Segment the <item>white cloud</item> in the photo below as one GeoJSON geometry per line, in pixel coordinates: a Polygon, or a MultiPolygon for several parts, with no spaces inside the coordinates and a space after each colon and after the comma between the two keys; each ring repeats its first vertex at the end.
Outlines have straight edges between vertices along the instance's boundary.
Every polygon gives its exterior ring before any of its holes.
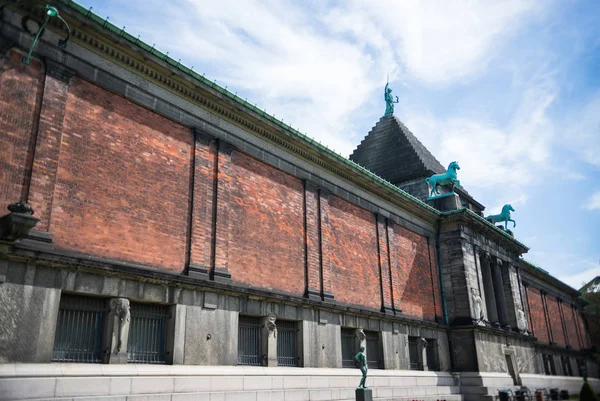
{"type": "Polygon", "coordinates": [[[534,183],[536,178],[547,166],[555,127],[546,114],[556,95],[554,87],[549,79],[545,79],[540,82],[534,82],[522,92],[520,105],[510,121],[504,126],[499,126],[483,121],[458,116],[442,119],[416,111],[408,110],[407,123],[429,150],[435,154],[444,165],[453,160],[457,160],[461,166],[459,179],[469,188],[487,191],[500,187],[511,192],[505,195],[506,199],[524,200],[523,187],[534,183]]]}
{"type": "Polygon", "coordinates": [[[592,267],[581,272],[575,274],[565,275],[559,275],[558,279],[578,290],[584,285],[596,277],[600,275],[600,267],[592,267]]]}
{"type": "Polygon", "coordinates": [[[592,210],[596,210],[600,209],[600,190],[596,192],[592,195],[591,195],[583,206],[585,209],[592,210]]]}
{"type": "Polygon", "coordinates": [[[564,145],[576,152],[582,159],[594,166],[600,168],[600,91],[597,91],[579,112],[575,113],[568,118],[565,125],[564,145]]]}
{"type": "Polygon", "coordinates": [[[415,2],[381,1],[374,3],[354,0],[341,3],[340,7],[330,12],[325,19],[331,28],[337,31],[351,34],[361,42],[366,42],[378,50],[394,51],[397,60],[403,60],[409,74],[429,83],[448,83],[460,78],[467,78],[486,69],[488,63],[492,58],[492,51],[502,44],[502,40],[515,33],[525,17],[540,11],[537,6],[536,2],[519,0],[498,2],[492,1],[415,2]]]}

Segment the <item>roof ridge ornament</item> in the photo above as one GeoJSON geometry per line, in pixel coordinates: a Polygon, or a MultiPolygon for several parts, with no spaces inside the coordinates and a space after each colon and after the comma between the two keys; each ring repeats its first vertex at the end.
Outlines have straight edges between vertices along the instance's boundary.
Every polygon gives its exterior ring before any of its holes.
{"type": "Polygon", "coordinates": [[[460,170],[460,167],[457,161],[452,161],[449,165],[446,173],[440,174],[435,174],[430,177],[426,178],[425,181],[429,187],[429,196],[428,200],[434,199],[445,196],[454,194],[454,188],[461,188],[460,182],[457,178],[457,170],[460,170]],[[438,185],[446,185],[451,184],[451,191],[447,194],[439,194],[438,189],[438,185]]]}
{"type": "Polygon", "coordinates": [[[394,111],[394,104],[395,104],[399,103],[398,96],[395,96],[396,98],[394,102],[394,97],[392,94],[392,90],[389,86],[389,79],[385,86],[384,93],[384,97],[386,104],[386,108],[385,112],[384,117],[388,116],[393,115],[394,111]]]}

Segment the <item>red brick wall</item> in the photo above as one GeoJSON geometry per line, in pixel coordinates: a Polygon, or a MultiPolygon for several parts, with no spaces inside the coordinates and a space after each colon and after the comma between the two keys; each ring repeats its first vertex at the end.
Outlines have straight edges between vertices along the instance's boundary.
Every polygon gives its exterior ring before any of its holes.
{"type": "Polygon", "coordinates": [[[572,305],[565,303],[563,303],[563,312],[565,319],[565,323],[567,332],[567,336],[568,344],[575,350],[580,350],[580,344],[577,332],[576,323],[573,312],[572,305]]]}
{"type": "Polygon", "coordinates": [[[529,286],[528,285],[527,290],[530,323],[534,333],[534,336],[538,338],[541,343],[549,343],[548,329],[545,316],[545,312],[540,291],[536,288],[529,286]]]}
{"type": "Polygon", "coordinates": [[[83,80],[74,77],[70,84],[64,120],[60,156],[49,231],[54,234],[55,247],[98,256],[134,262],[179,271],[184,268],[189,207],[191,144],[192,136],[190,130],[83,80]]]}
{"type": "Polygon", "coordinates": [[[33,151],[39,103],[44,82],[40,63],[32,59],[30,66],[21,63],[22,54],[12,50],[0,73],[0,215],[7,213],[6,207],[11,203],[25,199],[30,173],[29,168],[33,151]]]}
{"type": "Polygon", "coordinates": [[[303,186],[301,180],[234,150],[231,155],[221,154],[220,159],[218,202],[224,208],[217,217],[218,226],[227,213],[227,227],[219,229],[217,246],[220,255],[215,267],[226,267],[232,276],[233,281],[248,284],[254,287],[270,289],[303,296],[305,283],[304,272],[303,186]],[[225,230],[229,230],[228,239],[222,237],[227,234],[225,230]]]}
{"type": "Polygon", "coordinates": [[[336,301],[377,310],[381,310],[381,298],[378,259],[376,224],[374,214],[337,197],[330,194],[327,204],[322,212],[323,216],[323,227],[322,231],[324,248],[324,270],[329,270],[331,275],[331,284],[334,296],[336,301]]]}
{"type": "Polygon", "coordinates": [[[581,313],[576,312],[576,315],[579,327],[581,339],[581,342],[582,348],[589,348],[590,346],[589,342],[588,341],[587,331],[584,324],[583,318],[581,314],[581,313]]]}
{"type": "Polygon", "coordinates": [[[550,326],[552,331],[553,341],[560,346],[566,346],[566,342],[559,308],[558,299],[550,295],[546,295],[546,299],[548,310],[548,314],[550,322],[550,326]]]}
{"type": "Polygon", "coordinates": [[[431,254],[426,238],[397,225],[393,225],[393,234],[390,245],[392,264],[392,277],[395,302],[400,308],[404,314],[414,317],[434,321],[436,314],[441,315],[441,304],[438,296],[439,286],[437,275],[437,266],[435,262],[435,254],[431,254]]]}

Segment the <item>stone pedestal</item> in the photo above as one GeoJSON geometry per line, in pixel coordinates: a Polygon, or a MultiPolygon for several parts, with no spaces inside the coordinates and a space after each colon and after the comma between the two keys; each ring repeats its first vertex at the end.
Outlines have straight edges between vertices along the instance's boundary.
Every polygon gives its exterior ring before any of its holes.
{"type": "Polygon", "coordinates": [[[356,401],[371,401],[373,400],[372,391],[371,389],[367,388],[357,388],[355,391],[355,395],[356,401]]]}
{"type": "Polygon", "coordinates": [[[460,199],[458,195],[454,193],[448,193],[446,194],[442,194],[438,196],[431,198],[427,198],[427,203],[434,208],[442,212],[447,211],[459,209],[462,207],[461,204],[460,199]]]}

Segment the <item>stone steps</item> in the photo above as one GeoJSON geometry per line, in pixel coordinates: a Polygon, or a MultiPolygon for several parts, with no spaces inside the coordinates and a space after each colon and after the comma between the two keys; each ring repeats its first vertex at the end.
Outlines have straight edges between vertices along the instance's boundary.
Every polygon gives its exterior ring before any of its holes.
{"type": "MultiPolygon", "coordinates": [[[[235,366],[166,366],[130,365],[86,365],[64,364],[30,365],[0,365],[0,399],[14,400],[57,401],[302,401],[354,401],[356,386],[360,380],[360,371],[349,369],[239,367],[235,366]]],[[[372,387],[374,401],[464,401],[459,387],[455,386],[451,374],[442,372],[371,370],[366,384],[372,387]]]]}

